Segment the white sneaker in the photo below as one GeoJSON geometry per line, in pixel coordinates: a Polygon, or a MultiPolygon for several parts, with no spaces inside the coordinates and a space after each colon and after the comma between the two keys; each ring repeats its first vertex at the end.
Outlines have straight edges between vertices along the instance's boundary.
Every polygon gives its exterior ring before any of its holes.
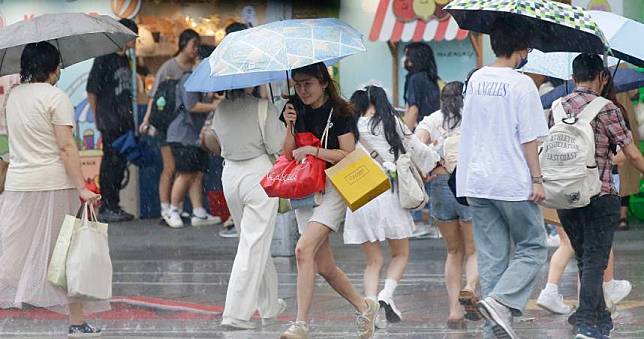
{"type": "Polygon", "coordinates": [[[604,286],[604,293],[605,297],[610,303],[615,304],[619,304],[623,299],[629,295],[632,289],[632,286],[630,282],[626,280],[614,280],[612,284],[604,286]]]}
{"type": "Polygon", "coordinates": [[[537,305],[546,310],[556,314],[568,314],[572,311],[572,307],[564,302],[563,296],[558,293],[553,293],[549,292],[544,289],[541,292],[537,300],[537,305]]]}
{"type": "Polygon", "coordinates": [[[221,326],[224,327],[235,330],[251,330],[255,329],[255,324],[251,321],[245,321],[232,318],[224,318],[221,323],[221,326]]]}
{"type": "Polygon", "coordinates": [[[229,218],[224,222],[223,227],[227,228],[234,227],[234,221],[232,217],[233,216],[229,216],[229,218]]]}
{"type": "Polygon", "coordinates": [[[378,301],[381,309],[384,309],[387,321],[391,323],[396,323],[402,321],[402,316],[401,312],[394,303],[393,298],[385,296],[381,291],[378,296],[378,301]]]}
{"type": "Polygon", "coordinates": [[[169,227],[174,228],[180,228],[184,226],[184,224],[182,220],[178,211],[173,211],[168,214],[163,215],[163,219],[169,227]]]}
{"type": "Polygon", "coordinates": [[[286,312],[287,308],[287,304],[286,303],[283,299],[279,298],[278,301],[279,306],[279,310],[276,316],[275,317],[267,318],[262,318],[262,326],[265,327],[273,325],[278,323],[277,317],[282,314],[286,312]]]}
{"type": "Polygon", "coordinates": [[[216,225],[222,223],[221,218],[206,213],[205,217],[200,217],[193,214],[191,218],[191,225],[195,227],[208,226],[216,225]]]}

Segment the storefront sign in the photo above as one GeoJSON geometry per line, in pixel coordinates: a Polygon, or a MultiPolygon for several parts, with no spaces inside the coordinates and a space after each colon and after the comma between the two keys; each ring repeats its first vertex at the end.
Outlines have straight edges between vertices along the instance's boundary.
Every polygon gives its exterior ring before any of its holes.
{"type": "Polygon", "coordinates": [[[398,21],[407,22],[419,19],[424,21],[428,21],[434,18],[441,20],[449,17],[449,14],[443,8],[453,0],[393,0],[393,11],[398,21]]]}

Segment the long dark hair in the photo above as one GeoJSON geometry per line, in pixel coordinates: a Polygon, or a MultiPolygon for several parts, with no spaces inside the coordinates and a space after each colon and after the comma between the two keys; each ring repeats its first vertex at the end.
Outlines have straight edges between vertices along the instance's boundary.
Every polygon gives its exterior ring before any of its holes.
{"type": "Polygon", "coordinates": [[[315,78],[322,84],[327,84],[325,91],[329,98],[333,106],[335,116],[336,115],[345,117],[354,115],[354,110],[351,104],[342,98],[333,79],[331,77],[324,63],[320,62],[314,64],[292,70],[291,75],[292,79],[298,74],[310,76],[315,78]]]}
{"type": "Polygon", "coordinates": [[[430,80],[433,82],[437,82],[439,77],[438,76],[437,67],[433,51],[431,47],[428,44],[420,42],[415,42],[405,46],[406,57],[411,63],[410,67],[405,66],[408,71],[412,74],[420,72],[425,72],[430,80]]]}
{"type": "Polygon", "coordinates": [[[48,80],[51,73],[55,72],[61,62],[61,57],[59,51],[51,43],[44,41],[27,44],[23,50],[21,57],[21,64],[20,77],[22,83],[35,82],[44,82],[48,80]]]}
{"type": "Polygon", "coordinates": [[[604,74],[607,79],[607,83],[602,91],[601,96],[611,101],[621,110],[626,125],[630,130],[630,124],[626,108],[619,102],[617,96],[617,92],[614,83],[614,79],[610,70],[607,67],[604,71],[604,74]]]}
{"type": "Polygon", "coordinates": [[[462,119],[463,97],[463,92],[464,84],[459,81],[454,81],[446,84],[441,93],[441,111],[443,115],[443,127],[448,130],[452,130],[460,125],[462,119]]]}
{"type": "Polygon", "coordinates": [[[370,122],[370,126],[372,134],[376,135],[376,129],[382,122],[385,138],[390,146],[390,152],[395,156],[393,157],[397,160],[400,154],[405,154],[406,152],[399,130],[403,133],[402,127],[402,123],[395,109],[388,99],[385,91],[383,88],[376,86],[367,86],[364,91],[367,97],[369,105],[373,105],[375,109],[375,113],[370,122]]]}

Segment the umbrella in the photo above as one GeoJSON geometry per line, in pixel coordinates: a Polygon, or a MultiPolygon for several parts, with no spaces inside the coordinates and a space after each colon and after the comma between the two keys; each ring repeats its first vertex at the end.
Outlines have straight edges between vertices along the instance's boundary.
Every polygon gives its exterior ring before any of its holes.
{"type": "Polygon", "coordinates": [[[83,122],[94,123],[94,115],[90,105],[89,104],[87,100],[88,99],[83,99],[75,108],[74,117],[75,121],[79,122],[83,122]]]}
{"type": "MultiPolygon", "coordinates": [[[[528,55],[528,63],[520,70],[529,73],[539,74],[564,80],[571,79],[573,74],[573,70],[572,65],[574,60],[580,53],[566,52],[555,52],[545,53],[535,49],[528,55]]],[[[614,66],[618,64],[619,60],[610,56],[608,59],[608,66],[614,66]]]]}
{"type": "Polygon", "coordinates": [[[609,44],[613,55],[620,59],[640,67],[644,67],[644,43],[641,42],[644,35],[644,24],[624,17],[616,14],[602,11],[589,11],[590,15],[604,33],[609,44]]]}
{"type": "Polygon", "coordinates": [[[139,167],[146,166],[153,162],[154,155],[151,152],[145,141],[139,141],[132,130],[130,130],[113,141],[112,146],[119,151],[120,154],[126,156],[127,160],[139,167]]]}
{"type": "Polygon", "coordinates": [[[0,76],[20,72],[20,59],[24,48],[26,44],[43,41],[47,41],[54,45],[59,50],[63,67],[122,49],[127,42],[136,38],[136,34],[125,27],[109,16],[92,16],[80,13],[63,13],[42,15],[30,20],[21,21],[5,27],[0,30],[0,76]]]}
{"type": "MultiPolygon", "coordinates": [[[[613,79],[615,88],[618,93],[632,90],[644,86],[644,73],[629,69],[619,68],[615,72],[614,79],[613,79]]],[[[571,92],[575,87],[574,80],[568,80],[568,81],[549,92],[541,96],[542,107],[546,109],[551,107],[553,102],[559,98],[564,96],[571,92]]]]}
{"type": "Polygon", "coordinates": [[[545,52],[585,52],[602,54],[606,49],[606,40],[602,32],[594,21],[583,9],[549,0],[455,0],[444,9],[451,13],[462,29],[490,34],[496,19],[503,16],[519,16],[527,21],[531,26],[529,46],[545,52]]]}
{"type": "Polygon", "coordinates": [[[288,72],[293,69],[321,62],[330,65],[349,55],[366,51],[360,32],[338,19],[326,18],[322,19],[287,20],[270,23],[230,34],[222,41],[209,58],[201,63],[186,82],[185,86],[188,91],[210,92],[255,86],[275,81],[284,80],[288,72]]]}

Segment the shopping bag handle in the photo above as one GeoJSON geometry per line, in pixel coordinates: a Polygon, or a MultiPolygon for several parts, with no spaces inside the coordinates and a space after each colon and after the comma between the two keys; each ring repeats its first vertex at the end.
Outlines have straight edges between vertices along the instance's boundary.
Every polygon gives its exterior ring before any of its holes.
{"type": "Polygon", "coordinates": [[[84,202],[79,209],[76,215],[76,219],[86,220],[95,222],[98,221],[94,207],[92,203],[88,202],[84,202]]]}

